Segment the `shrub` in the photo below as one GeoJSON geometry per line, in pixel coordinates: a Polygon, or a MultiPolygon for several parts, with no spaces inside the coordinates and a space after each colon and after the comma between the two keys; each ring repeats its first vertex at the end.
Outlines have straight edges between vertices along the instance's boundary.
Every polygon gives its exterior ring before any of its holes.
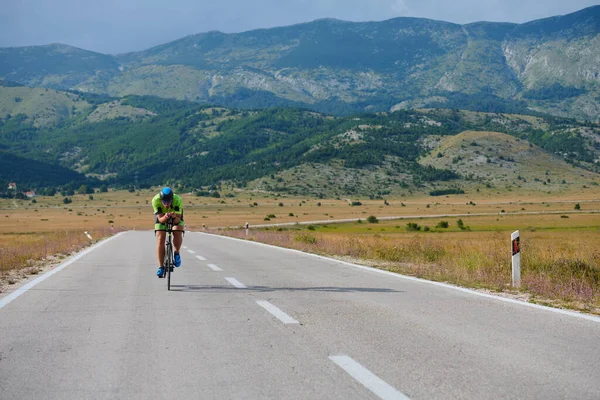
{"type": "Polygon", "coordinates": [[[446,221],[440,221],[436,226],[436,228],[444,229],[449,228],[449,223],[446,221]]]}
{"type": "Polygon", "coordinates": [[[375,216],[372,215],[367,218],[367,222],[372,223],[378,223],[379,221],[376,216],[375,216]]]}
{"type": "Polygon", "coordinates": [[[469,226],[465,226],[463,221],[461,220],[463,219],[458,219],[457,221],[457,225],[459,229],[465,231],[469,231],[471,230],[469,226]]]}
{"type": "Polygon", "coordinates": [[[302,243],[309,244],[316,244],[317,240],[315,236],[309,233],[301,233],[296,235],[295,240],[302,243]]]}
{"type": "Polygon", "coordinates": [[[407,223],[406,228],[409,231],[420,231],[421,229],[421,227],[416,223],[407,223]]]}

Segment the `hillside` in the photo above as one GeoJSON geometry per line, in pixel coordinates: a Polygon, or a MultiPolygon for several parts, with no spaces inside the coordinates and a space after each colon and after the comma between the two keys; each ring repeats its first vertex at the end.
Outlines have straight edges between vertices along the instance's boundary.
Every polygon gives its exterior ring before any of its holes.
{"type": "Polygon", "coordinates": [[[119,72],[119,66],[114,57],[73,47],[63,44],[53,44],[44,46],[35,46],[0,48],[0,77],[6,80],[20,83],[35,87],[45,87],[59,89],[72,89],[84,82],[98,82],[99,85],[119,72]]]}
{"type": "Polygon", "coordinates": [[[581,170],[552,155],[527,141],[503,133],[475,131],[465,131],[455,136],[442,138],[432,151],[420,160],[421,164],[454,171],[469,181],[486,184],[502,190],[514,190],[518,189],[552,191],[564,191],[598,182],[598,174],[581,170]]]}
{"type": "Polygon", "coordinates": [[[600,109],[598,105],[600,68],[595,57],[600,51],[600,6],[594,6],[572,14],[518,24],[481,22],[463,25],[417,18],[396,18],[379,22],[350,22],[326,19],[290,26],[231,34],[210,32],[193,35],[146,50],[117,56],[103,55],[63,45],[0,49],[0,77],[27,85],[77,90],[120,97],[128,95],[150,95],[232,107],[258,108],[283,106],[304,107],[337,115],[425,107],[442,107],[508,113],[547,113],[560,116],[597,121],[600,109]]]}
{"type": "Polygon", "coordinates": [[[90,108],[90,104],[77,95],[67,92],[41,88],[17,87],[6,87],[0,85],[0,119],[5,119],[10,116],[16,116],[20,114],[27,116],[27,121],[31,122],[35,127],[46,127],[55,125],[66,119],[70,118],[81,113],[90,108]]]}
{"type": "Polygon", "coordinates": [[[58,187],[69,183],[78,184],[82,184],[89,181],[85,176],[69,169],[60,166],[34,160],[23,158],[2,150],[0,150],[0,182],[2,186],[0,193],[6,189],[8,182],[17,182],[20,190],[53,187],[58,187]]]}
{"type": "MultiPolygon", "coordinates": [[[[509,153],[495,145],[467,146],[463,155],[443,149],[434,151],[447,138],[459,140],[463,131],[503,132],[544,152],[548,165],[561,166],[565,171],[575,168],[590,181],[600,170],[600,125],[565,119],[465,111],[429,109],[388,113],[366,113],[345,117],[335,117],[301,109],[244,110],[210,106],[202,106],[189,102],[137,96],[104,100],[81,94],[92,103],[85,111],[50,127],[37,126],[23,114],[0,121],[0,148],[16,156],[66,168],[85,174],[91,179],[104,179],[107,184],[121,186],[147,186],[168,183],[192,189],[226,183],[238,187],[318,196],[356,194],[372,196],[413,191],[426,192],[443,187],[459,187],[476,182],[481,187],[496,185],[507,172],[509,153]],[[482,156],[491,158],[489,175],[472,176],[470,164],[439,163],[446,158],[460,157],[466,160],[482,156]],[[431,162],[418,162],[433,150],[436,158],[431,162]]],[[[533,160],[522,159],[523,168],[533,168],[533,160]]],[[[551,186],[562,187],[553,172],[551,186]]],[[[580,179],[568,178],[567,185],[580,184],[580,179]]],[[[525,175],[526,170],[516,169],[510,174],[525,175]]]]}

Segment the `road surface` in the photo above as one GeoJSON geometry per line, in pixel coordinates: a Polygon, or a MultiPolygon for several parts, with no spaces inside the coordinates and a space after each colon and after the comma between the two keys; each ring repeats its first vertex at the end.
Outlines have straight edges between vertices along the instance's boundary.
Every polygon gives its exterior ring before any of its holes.
{"type": "Polygon", "coordinates": [[[193,232],[185,234],[182,267],[173,271],[171,292],[167,291],[165,279],[157,279],[153,232],[134,231],[123,233],[83,253],[70,262],[0,298],[0,399],[395,399],[600,399],[600,318],[551,311],[340,262],[260,244],[193,232]]]}

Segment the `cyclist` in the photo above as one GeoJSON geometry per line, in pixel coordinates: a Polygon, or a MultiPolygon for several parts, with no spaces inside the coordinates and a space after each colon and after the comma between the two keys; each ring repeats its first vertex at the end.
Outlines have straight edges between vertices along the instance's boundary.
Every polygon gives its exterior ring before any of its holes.
{"type": "Polygon", "coordinates": [[[155,235],[157,238],[157,254],[159,265],[156,275],[160,278],[165,277],[165,268],[163,264],[165,255],[166,225],[169,218],[173,218],[173,231],[174,263],[177,268],[181,265],[181,257],[179,253],[182,243],[185,226],[183,218],[183,205],[181,197],[174,193],[172,189],[168,187],[164,187],[152,200],[152,205],[155,217],[155,235]]]}

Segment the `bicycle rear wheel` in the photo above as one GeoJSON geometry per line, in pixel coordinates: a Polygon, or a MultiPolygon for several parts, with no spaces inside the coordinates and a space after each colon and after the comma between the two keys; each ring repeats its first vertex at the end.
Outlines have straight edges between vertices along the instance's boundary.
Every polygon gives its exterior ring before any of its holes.
{"type": "Polygon", "coordinates": [[[173,254],[172,245],[169,240],[168,244],[167,242],[166,260],[165,264],[166,268],[167,280],[167,285],[169,292],[170,290],[171,276],[171,272],[173,268],[173,254]]]}

